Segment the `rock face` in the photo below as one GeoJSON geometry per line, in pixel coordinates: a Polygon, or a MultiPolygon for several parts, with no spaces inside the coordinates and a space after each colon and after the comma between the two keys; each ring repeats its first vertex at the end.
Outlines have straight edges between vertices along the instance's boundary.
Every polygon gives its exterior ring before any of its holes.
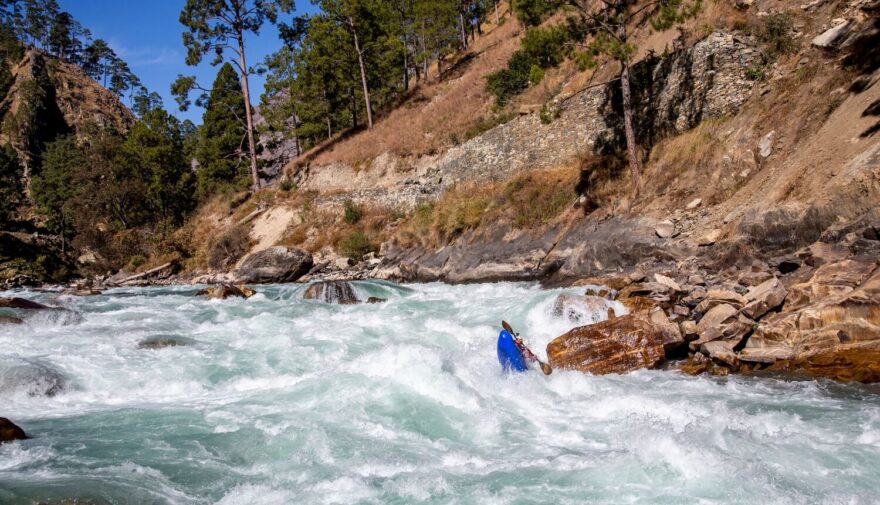
{"type": "Polygon", "coordinates": [[[305,251],[281,246],[276,246],[248,255],[234,274],[235,282],[242,284],[274,283],[293,282],[309,272],[313,264],[312,255],[305,251]]]}
{"type": "Polygon", "coordinates": [[[345,281],[325,281],[312,284],[307,287],[303,294],[303,299],[317,300],[335,304],[357,304],[359,300],[354,289],[350,283],[345,281]]]}
{"type": "Polygon", "coordinates": [[[225,299],[232,297],[249,298],[255,294],[254,290],[245,286],[239,286],[227,284],[220,284],[222,285],[202,289],[197,294],[197,296],[203,296],[214,299],[225,299]]]}
{"type": "Polygon", "coordinates": [[[19,440],[24,440],[28,438],[22,429],[7,418],[4,417],[0,417],[0,443],[4,443],[19,440]]]}
{"type": "Polygon", "coordinates": [[[651,323],[632,315],[627,315],[588,326],[576,328],[550,342],[547,347],[547,353],[550,363],[554,368],[578,370],[584,372],[596,374],[621,373],[644,368],[655,368],[661,365],[665,359],[662,336],[651,323]]]}
{"type": "Polygon", "coordinates": [[[775,369],[798,370],[808,374],[842,380],[859,380],[865,382],[880,382],[880,369],[876,360],[880,353],[880,271],[875,267],[872,275],[856,287],[822,284],[826,282],[839,282],[840,276],[828,276],[829,271],[840,271],[843,265],[831,264],[827,270],[818,269],[807,283],[799,284],[803,288],[810,286],[809,292],[833,293],[803,305],[799,301],[792,312],[784,311],[764,319],[741,352],[743,360],[774,364],[775,369]]]}

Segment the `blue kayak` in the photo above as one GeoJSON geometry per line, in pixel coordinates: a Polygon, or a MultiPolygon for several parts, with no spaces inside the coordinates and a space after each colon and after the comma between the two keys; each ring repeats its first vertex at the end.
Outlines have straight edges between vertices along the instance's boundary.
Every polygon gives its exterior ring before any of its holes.
{"type": "Polygon", "coordinates": [[[518,372],[523,372],[529,369],[521,352],[517,346],[511,334],[506,330],[502,330],[498,336],[497,351],[498,359],[504,371],[507,372],[513,371],[518,372]]]}

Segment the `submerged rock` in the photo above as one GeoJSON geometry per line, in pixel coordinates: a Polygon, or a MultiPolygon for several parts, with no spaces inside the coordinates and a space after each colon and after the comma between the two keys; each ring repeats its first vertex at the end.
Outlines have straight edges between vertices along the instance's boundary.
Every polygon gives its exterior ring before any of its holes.
{"type": "Polygon", "coordinates": [[[25,393],[31,396],[44,396],[51,397],[65,390],[67,383],[66,379],[61,372],[43,363],[19,360],[14,360],[6,362],[0,362],[0,391],[4,394],[25,393]]]}
{"type": "Polygon", "coordinates": [[[8,419],[4,417],[0,417],[0,443],[10,442],[17,440],[24,440],[28,438],[24,431],[18,426],[8,419]]]}
{"type": "Polygon", "coordinates": [[[50,310],[55,308],[36,302],[22,298],[13,297],[11,298],[0,298],[0,308],[24,309],[29,310],[50,310]]]}
{"type": "Polygon", "coordinates": [[[0,324],[23,324],[23,320],[20,318],[13,316],[4,315],[0,315],[0,324]]]}
{"type": "Polygon", "coordinates": [[[305,251],[281,246],[276,246],[248,255],[234,274],[235,282],[241,284],[276,283],[293,282],[308,273],[313,264],[312,255],[305,251]]]}
{"type": "Polygon", "coordinates": [[[342,304],[357,304],[359,300],[352,285],[346,281],[323,281],[309,285],[303,293],[303,299],[321,300],[327,303],[342,304]]]}
{"type": "Polygon", "coordinates": [[[246,286],[242,286],[226,284],[222,284],[217,286],[202,289],[197,292],[197,296],[203,296],[214,299],[225,299],[232,297],[249,298],[255,294],[254,290],[246,286]]]}
{"type": "Polygon", "coordinates": [[[150,337],[140,341],[137,345],[138,349],[152,350],[156,350],[171,347],[186,346],[191,343],[187,340],[178,338],[171,336],[157,336],[155,337],[150,337]]]}
{"type": "Polygon", "coordinates": [[[372,296],[367,299],[366,303],[371,304],[385,303],[388,299],[377,297],[372,296]]]}
{"type": "Polygon", "coordinates": [[[596,374],[621,373],[644,368],[658,368],[665,360],[663,337],[650,322],[632,315],[626,315],[588,326],[576,328],[550,342],[547,347],[547,353],[551,366],[563,369],[571,369],[596,374]]]}

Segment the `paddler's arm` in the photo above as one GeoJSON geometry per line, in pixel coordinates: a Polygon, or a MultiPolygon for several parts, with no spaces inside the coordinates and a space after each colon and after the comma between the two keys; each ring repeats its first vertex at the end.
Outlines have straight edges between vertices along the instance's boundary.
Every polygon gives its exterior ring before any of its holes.
{"type": "Polygon", "coordinates": [[[522,340],[519,336],[514,337],[514,341],[518,348],[526,359],[529,361],[536,361],[537,357],[525,346],[522,340]]]}

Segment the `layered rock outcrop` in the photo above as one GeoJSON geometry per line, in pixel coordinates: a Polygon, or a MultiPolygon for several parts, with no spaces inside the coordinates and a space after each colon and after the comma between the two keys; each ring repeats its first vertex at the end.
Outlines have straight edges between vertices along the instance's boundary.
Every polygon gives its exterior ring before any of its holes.
{"type": "Polygon", "coordinates": [[[236,283],[243,284],[276,283],[293,282],[309,272],[313,265],[312,255],[305,251],[281,246],[276,246],[250,254],[241,263],[233,275],[236,283]]]}

